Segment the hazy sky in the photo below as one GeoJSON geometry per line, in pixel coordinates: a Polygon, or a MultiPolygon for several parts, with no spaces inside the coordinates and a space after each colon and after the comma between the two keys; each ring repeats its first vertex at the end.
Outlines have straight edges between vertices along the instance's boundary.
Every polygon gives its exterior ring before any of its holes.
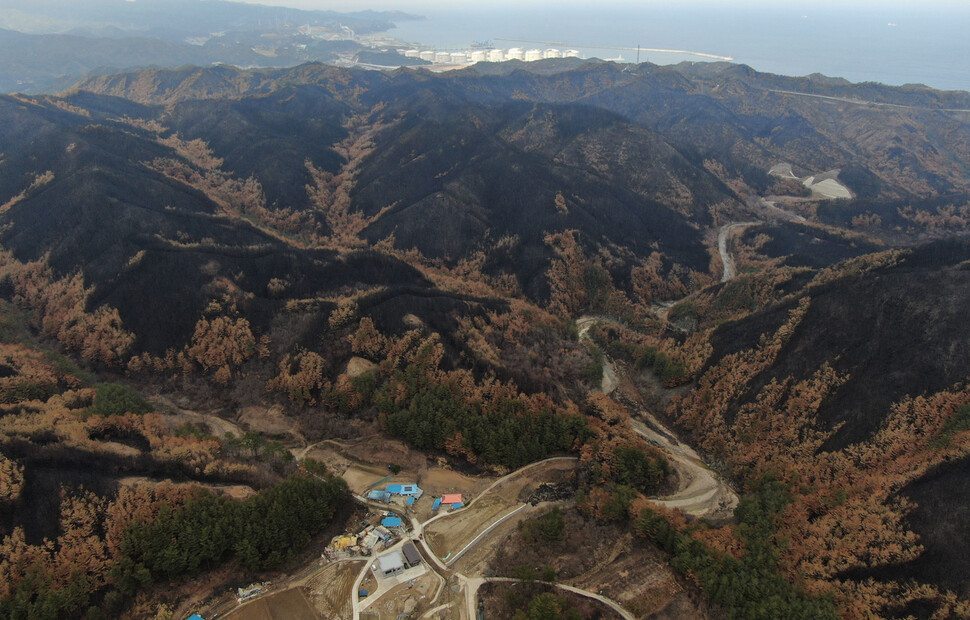
{"type": "MultiPolygon", "coordinates": [[[[742,6],[765,6],[777,9],[789,6],[793,9],[804,7],[871,7],[875,8],[944,6],[957,7],[966,5],[968,0],[796,0],[792,2],[773,0],[747,0],[729,3],[725,0],[607,0],[606,4],[616,5],[661,6],[718,5],[722,8],[742,6]]],[[[245,0],[233,0],[258,4],[282,6],[306,9],[323,9],[347,11],[373,9],[387,10],[392,9],[416,13],[433,8],[460,8],[469,4],[449,0],[245,0]]],[[[589,0],[489,0],[483,3],[490,7],[504,6],[524,8],[542,6],[591,6],[589,0]]]]}
{"type": "MultiPolygon", "coordinates": [[[[875,8],[944,6],[957,7],[966,5],[968,0],[798,0],[780,3],[776,0],[751,0],[729,3],[725,0],[607,0],[606,4],[616,5],[661,6],[718,5],[722,8],[744,6],[765,6],[777,9],[789,6],[793,9],[804,7],[871,7],[875,8]]],[[[259,4],[281,6],[305,9],[324,9],[346,11],[373,9],[387,10],[392,9],[415,13],[428,10],[467,7],[468,4],[449,0],[245,0],[232,0],[259,4]]],[[[589,0],[487,0],[487,7],[505,6],[522,8],[542,6],[591,6],[589,0]]]]}

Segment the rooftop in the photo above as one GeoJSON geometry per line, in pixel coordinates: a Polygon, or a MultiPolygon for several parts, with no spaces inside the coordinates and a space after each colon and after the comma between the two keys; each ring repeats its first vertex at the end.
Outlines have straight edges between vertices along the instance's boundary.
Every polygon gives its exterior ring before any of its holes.
{"type": "Polygon", "coordinates": [[[383,555],[378,558],[378,564],[381,571],[386,573],[392,571],[400,569],[404,567],[404,561],[402,555],[396,551],[383,555]]]}

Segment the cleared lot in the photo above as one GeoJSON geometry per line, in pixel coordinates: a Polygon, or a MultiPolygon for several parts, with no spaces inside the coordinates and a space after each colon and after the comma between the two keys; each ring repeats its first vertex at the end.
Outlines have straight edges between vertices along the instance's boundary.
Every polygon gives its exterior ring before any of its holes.
{"type": "Polygon", "coordinates": [[[308,600],[302,588],[295,588],[269,596],[261,598],[240,607],[225,616],[226,620],[322,620],[308,600]]]}

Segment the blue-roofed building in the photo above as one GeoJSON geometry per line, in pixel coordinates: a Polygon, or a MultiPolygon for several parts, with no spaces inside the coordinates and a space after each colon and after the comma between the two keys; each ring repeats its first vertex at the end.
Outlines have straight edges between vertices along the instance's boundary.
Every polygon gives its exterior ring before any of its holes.
{"type": "Polygon", "coordinates": [[[369,499],[384,502],[390,502],[391,498],[391,493],[381,490],[375,490],[368,491],[367,498],[369,499]]]}
{"type": "Polygon", "coordinates": [[[205,620],[198,614],[194,614],[187,618],[189,619],[186,620],[205,620]]]}
{"type": "Polygon", "coordinates": [[[432,508],[433,511],[437,511],[442,503],[442,499],[440,497],[435,499],[433,503],[432,508]]]}
{"type": "Polygon", "coordinates": [[[410,497],[406,500],[406,504],[409,506],[412,506],[417,498],[413,496],[411,497],[410,497]]]}
{"type": "Polygon", "coordinates": [[[391,484],[384,489],[389,493],[396,495],[419,497],[424,493],[416,484],[391,484]]]}
{"type": "Polygon", "coordinates": [[[402,527],[402,521],[400,517],[392,516],[388,516],[383,519],[381,523],[385,528],[396,527],[402,527]]]}
{"type": "Polygon", "coordinates": [[[452,509],[455,510],[459,509],[463,507],[463,503],[455,503],[451,505],[452,509]]]}

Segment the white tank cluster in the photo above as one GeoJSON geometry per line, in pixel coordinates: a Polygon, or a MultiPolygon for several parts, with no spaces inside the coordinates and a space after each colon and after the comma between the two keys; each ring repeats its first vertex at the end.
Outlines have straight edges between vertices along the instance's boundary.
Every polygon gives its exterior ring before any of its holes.
{"type": "Polygon", "coordinates": [[[517,47],[508,49],[490,49],[476,48],[464,51],[449,52],[413,49],[403,50],[403,56],[410,58],[419,58],[436,64],[447,65],[466,65],[481,62],[502,62],[506,60],[513,60],[532,61],[557,58],[580,58],[580,52],[576,50],[569,50],[563,51],[554,48],[525,50],[517,47]]]}

